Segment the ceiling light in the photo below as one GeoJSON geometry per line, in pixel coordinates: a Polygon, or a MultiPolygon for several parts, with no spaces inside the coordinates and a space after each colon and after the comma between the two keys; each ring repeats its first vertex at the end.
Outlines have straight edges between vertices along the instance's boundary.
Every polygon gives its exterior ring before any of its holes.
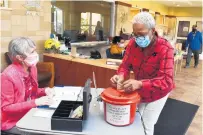
{"type": "Polygon", "coordinates": [[[192,2],[188,0],[187,1],[187,3],[192,6],[192,2]]]}

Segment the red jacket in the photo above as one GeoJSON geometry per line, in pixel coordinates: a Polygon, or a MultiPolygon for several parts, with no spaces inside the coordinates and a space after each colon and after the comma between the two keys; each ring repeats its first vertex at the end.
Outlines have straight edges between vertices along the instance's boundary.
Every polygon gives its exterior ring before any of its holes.
{"type": "Polygon", "coordinates": [[[142,88],[138,90],[139,93],[142,98],[142,102],[151,102],[159,99],[163,97],[169,93],[174,87],[174,55],[172,46],[170,45],[168,41],[160,37],[157,37],[154,44],[149,46],[149,47],[143,49],[141,48],[136,44],[134,39],[131,39],[128,46],[127,47],[123,61],[118,70],[117,73],[125,76],[125,77],[129,74],[130,68],[131,67],[132,68],[135,75],[135,79],[137,80],[141,80],[143,84],[142,88]]]}
{"type": "Polygon", "coordinates": [[[30,100],[31,101],[26,101],[26,97],[25,92],[26,94],[26,88],[24,84],[23,79],[26,75],[24,71],[22,66],[16,63],[12,64],[5,69],[1,75],[1,130],[8,130],[14,127],[19,120],[32,108],[36,107],[35,100],[37,97],[46,95],[45,94],[45,90],[43,87],[42,89],[38,88],[37,77],[37,71],[36,67],[32,67],[30,70],[31,74],[32,79],[33,78],[36,88],[36,93],[34,99],[30,100]]]}

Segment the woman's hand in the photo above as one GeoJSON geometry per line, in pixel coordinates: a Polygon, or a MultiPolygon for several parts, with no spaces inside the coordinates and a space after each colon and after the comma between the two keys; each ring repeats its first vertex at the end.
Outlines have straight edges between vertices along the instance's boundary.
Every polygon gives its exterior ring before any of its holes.
{"type": "Polygon", "coordinates": [[[37,99],[35,99],[35,103],[37,106],[50,105],[52,104],[53,100],[50,96],[45,96],[41,97],[37,99]]]}
{"type": "Polygon", "coordinates": [[[143,82],[132,79],[130,79],[126,81],[123,83],[123,88],[125,91],[126,92],[131,92],[141,88],[142,87],[142,83],[143,82]]]}
{"type": "Polygon", "coordinates": [[[55,96],[55,92],[54,88],[49,88],[49,87],[45,89],[45,91],[46,95],[51,97],[55,96]]]}
{"type": "Polygon", "coordinates": [[[120,75],[114,75],[110,80],[113,87],[116,87],[118,89],[122,89],[123,87],[122,88],[123,85],[122,84],[124,80],[124,76],[120,75]]]}

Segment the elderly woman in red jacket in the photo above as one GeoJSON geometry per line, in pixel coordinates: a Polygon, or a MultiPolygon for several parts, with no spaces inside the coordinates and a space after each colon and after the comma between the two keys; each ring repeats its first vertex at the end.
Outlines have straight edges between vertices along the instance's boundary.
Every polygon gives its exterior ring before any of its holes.
{"type": "Polygon", "coordinates": [[[154,126],[156,123],[170,92],[174,87],[173,72],[174,64],[174,60],[173,49],[169,42],[163,38],[159,37],[155,31],[155,21],[151,14],[145,12],[141,12],[134,17],[133,28],[134,38],[131,39],[128,45],[123,61],[118,70],[117,74],[111,78],[112,85],[117,86],[117,89],[123,89],[127,92],[137,91],[140,95],[142,99],[140,104],[138,108],[143,118],[145,129],[146,135],[154,135],[154,126]],[[132,69],[135,75],[133,79],[126,80],[130,69],[132,69]]]}
{"type": "Polygon", "coordinates": [[[6,68],[1,75],[1,130],[5,131],[5,132],[21,134],[15,126],[18,121],[32,108],[39,106],[45,105],[49,105],[51,102],[51,98],[54,94],[54,90],[50,88],[38,88],[37,77],[37,72],[36,65],[39,59],[39,57],[36,51],[36,46],[34,42],[28,38],[21,37],[13,40],[9,43],[9,54],[11,58],[13,63],[6,68]]]}

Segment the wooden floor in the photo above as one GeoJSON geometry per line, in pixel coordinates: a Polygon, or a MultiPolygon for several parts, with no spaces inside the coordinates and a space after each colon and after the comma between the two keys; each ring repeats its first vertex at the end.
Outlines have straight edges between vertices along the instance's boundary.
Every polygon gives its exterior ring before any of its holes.
{"type": "MultiPolygon", "coordinates": [[[[202,130],[202,61],[200,61],[199,67],[195,69],[193,66],[193,63],[191,63],[191,67],[187,69],[182,68],[182,72],[178,71],[175,77],[176,89],[171,93],[170,97],[175,99],[190,103],[195,104],[200,106],[200,107],[195,117],[186,134],[187,135],[203,135],[202,130]]],[[[185,61],[184,62],[185,64],[185,61]]]]}

